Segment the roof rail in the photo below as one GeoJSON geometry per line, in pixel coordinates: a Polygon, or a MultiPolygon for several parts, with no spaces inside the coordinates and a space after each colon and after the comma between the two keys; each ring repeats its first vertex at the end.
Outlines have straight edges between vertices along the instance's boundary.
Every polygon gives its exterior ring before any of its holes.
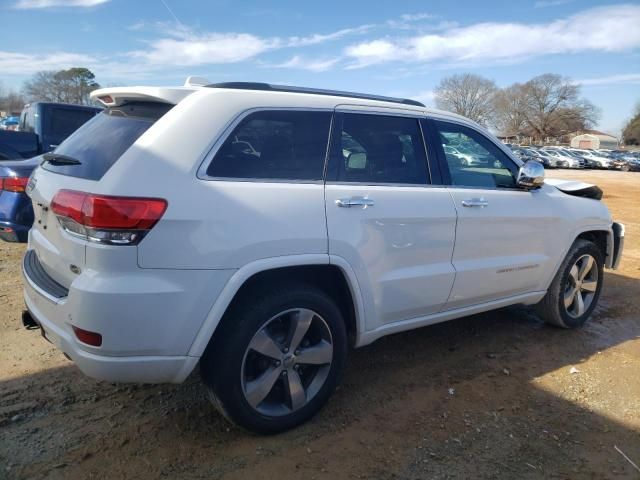
{"type": "Polygon", "coordinates": [[[363,99],[381,101],[422,107],[426,107],[424,104],[415,100],[351,92],[291,86],[254,82],[223,82],[206,85],[210,88],[216,88],[265,91],[284,92],[322,95],[363,99]]]}

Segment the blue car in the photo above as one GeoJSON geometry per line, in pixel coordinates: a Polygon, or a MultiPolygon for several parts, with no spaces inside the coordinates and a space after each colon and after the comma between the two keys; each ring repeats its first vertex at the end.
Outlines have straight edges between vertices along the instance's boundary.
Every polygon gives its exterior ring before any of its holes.
{"type": "Polygon", "coordinates": [[[19,117],[8,117],[1,120],[0,121],[0,129],[7,130],[14,130],[18,127],[19,123],[19,117]]]}
{"type": "Polygon", "coordinates": [[[11,242],[26,242],[29,230],[34,220],[34,215],[30,199],[25,192],[30,175],[43,159],[39,156],[28,160],[20,160],[0,161],[0,239],[11,242]]]}
{"type": "Polygon", "coordinates": [[[28,232],[33,222],[34,218],[31,202],[25,191],[30,174],[43,160],[42,155],[52,151],[79,127],[99,113],[101,109],[92,107],[52,103],[36,102],[25,106],[19,120],[19,131],[0,130],[0,239],[11,242],[27,242],[28,232]]]}

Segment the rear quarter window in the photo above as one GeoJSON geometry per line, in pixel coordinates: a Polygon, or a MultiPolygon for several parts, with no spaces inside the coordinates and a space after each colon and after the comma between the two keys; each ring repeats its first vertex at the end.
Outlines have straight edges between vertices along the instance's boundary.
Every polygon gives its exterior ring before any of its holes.
{"type": "Polygon", "coordinates": [[[312,181],[322,180],[331,119],[331,113],[322,111],[296,111],[275,110],[254,112],[243,119],[226,139],[216,154],[206,173],[209,177],[242,179],[262,179],[312,181]]]}
{"type": "Polygon", "coordinates": [[[136,102],[106,109],[84,124],[56,148],[54,153],[67,156],[80,161],[79,165],[62,165],[44,161],[42,165],[44,169],[65,175],[93,180],[99,180],[135,142],[135,141],[173,106],[168,104],[136,102]]]}

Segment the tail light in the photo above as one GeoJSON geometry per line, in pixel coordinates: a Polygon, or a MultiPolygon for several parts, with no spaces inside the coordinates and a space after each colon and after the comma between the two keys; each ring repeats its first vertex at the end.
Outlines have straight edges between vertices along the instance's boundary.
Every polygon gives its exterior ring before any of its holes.
{"type": "Polygon", "coordinates": [[[130,197],[105,196],[70,190],[61,190],[54,196],[50,207],[64,229],[69,233],[97,243],[124,245],[133,245],[138,243],[158,221],[164,213],[167,207],[167,203],[165,199],[130,197]]]}
{"type": "Polygon", "coordinates": [[[29,180],[29,177],[0,177],[0,190],[8,191],[13,192],[25,192],[26,187],[29,180]]]}

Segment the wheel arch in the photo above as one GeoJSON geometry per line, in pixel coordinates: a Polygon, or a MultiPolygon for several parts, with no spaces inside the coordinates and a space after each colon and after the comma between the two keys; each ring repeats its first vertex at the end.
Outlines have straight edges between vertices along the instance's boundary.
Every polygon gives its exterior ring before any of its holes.
{"type": "Polygon", "coordinates": [[[241,302],[262,286],[281,281],[302,281],[319,287],[333,298],[342,312],[345,319],[350,345],[357,345],[362,323],[362,302],[353,271],[346,265],[329,261],[329,255],[305,255],[285,256],[258,260],[239,269],[235,272],[212,306],[189,351],[189,356],[201,357],[208,344],[213,341],[226,312],[237,302],[241,302]]]}
{"type": "Polygon", "coordinates": [[[605,266],[610,269],[613,257],[613,234],[611,230],[597,229],[592,230],[586,230],[580,233],[575,239],[573,243],[580,239],[588,240],[596,244],[601,251],[605,260],[605,266]]]}

